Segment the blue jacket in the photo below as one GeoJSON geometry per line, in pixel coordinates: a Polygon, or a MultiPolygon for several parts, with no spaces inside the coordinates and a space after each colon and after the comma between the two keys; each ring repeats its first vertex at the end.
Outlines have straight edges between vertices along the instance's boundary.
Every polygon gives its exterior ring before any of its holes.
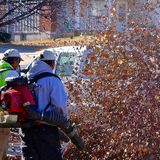
{"type": "MultiPolygon", "coordinates": [[[[57,78],[52,76],[50,77],[45,77],[38,80],[37,82],[38,86],[37,84],[35,88],[35,93],[37,102],[36,102],[40,111],[43,111],[48,104],[50,103],[48,110],[57,110],[64,113],[65,116],[67,116],[67,96],[63,83],[57,78]]],[[[31,67],[28,73],[27,74],[27,78],[30,79],[37,75],[41,73],[48,72],[52,73],[52,69],[49,65],[42,61],[38,60],[37,60],[33,62],[31,67]]]]}

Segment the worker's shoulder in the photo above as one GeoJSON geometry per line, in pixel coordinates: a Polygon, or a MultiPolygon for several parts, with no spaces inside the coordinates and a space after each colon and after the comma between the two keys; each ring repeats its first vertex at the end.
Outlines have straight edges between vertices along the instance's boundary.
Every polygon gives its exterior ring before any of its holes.
{"type": "Polygon", "coordinates": [[[43,83],[48,82],[52,84],[53,82],[53,84],[57,83],[57,84],[61,83],[61,81],[60,76],[59,78],[56,74],[50,73],[43,73],[41,74],[37,75],[39,76],[34,77],[34,82],[37,81],[43,83]]]}
{"type": "Polygon", "coordinates": [[[45,76],[45,80],[51,81],[52,82],[61,83],[61,81],[60,77],[54,74],[46,77],[45,76]]]}
{"type": "Polygon", "coordinates": [[[61,81],[61,78],[57,75],[53,73],[51,73],[50,77],[55,78],[53,79],[57,79],[61,81]]]}
{"type": "Polygon", "coordinates": [[[53,73],[49,72],[44,72],[42,73],[41,73],[35,76],[34,79],[36,81],[44,78],[47,79],[51,79],[49,78],[61,80],[60,77],[53,73]]]}

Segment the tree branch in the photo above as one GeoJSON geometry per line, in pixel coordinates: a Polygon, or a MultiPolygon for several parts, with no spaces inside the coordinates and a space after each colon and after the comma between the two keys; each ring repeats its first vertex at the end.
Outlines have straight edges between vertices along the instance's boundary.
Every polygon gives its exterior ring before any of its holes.
{"type": "MultiPolygon", "coordinates": [[[[6,20],[7,15],[8,16],[15,11],[16,11],[17,8],[18,8],[20,7],[14,8],[12,9],[6,13],[3,17],[6,17],[2,19],[2,18],[1,16],[0,23],[0,27],[3,27],[10,24],[17,22],[19,22],[19,21],[24,19],[32,15],[42,8],[42,6],[51,1],[52,0],[44,0],[42,1],[37,3],[37,5],[36,5],[32,8],[27,11],[20,14],[12,19],[6,20]]],[[[28,1],[23,1],[26,2],[28,3],[28,1]]]]}

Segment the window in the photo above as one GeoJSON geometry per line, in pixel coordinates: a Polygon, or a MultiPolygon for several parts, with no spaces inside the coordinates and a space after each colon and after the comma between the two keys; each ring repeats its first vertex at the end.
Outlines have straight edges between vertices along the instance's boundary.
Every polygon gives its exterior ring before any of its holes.
{"type": "Polygon", "coordinates": [[[76,55],[76,51],[75,53],[69,52],[65,52],[61,53],[58,59],[58,61],[56,67],[55,73],[59,76],[71,76],[73,73],[75,65],[75,62],[79,60],[81,58],[77,56],[76,55]]]}

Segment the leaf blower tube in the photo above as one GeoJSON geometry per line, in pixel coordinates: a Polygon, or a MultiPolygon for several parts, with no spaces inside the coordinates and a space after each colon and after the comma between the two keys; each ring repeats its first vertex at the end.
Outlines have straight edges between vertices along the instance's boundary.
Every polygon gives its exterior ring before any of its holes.
{"type": "Polygon", "coordinates": [[[57,126],[58,127],[69,137],[71,141],[79,150],[83,150],[84,148],[84,144],[81,138],[78,136],[75,124],[73,123],[60,113],[55,111],[41,111],[43,112],[38,111],[35,109],[36,107],[31,106],[27,104],[24,105],[28,114],[30,118],[37,121],[41,121],[46,122],[51,125],[57,126]]]}

